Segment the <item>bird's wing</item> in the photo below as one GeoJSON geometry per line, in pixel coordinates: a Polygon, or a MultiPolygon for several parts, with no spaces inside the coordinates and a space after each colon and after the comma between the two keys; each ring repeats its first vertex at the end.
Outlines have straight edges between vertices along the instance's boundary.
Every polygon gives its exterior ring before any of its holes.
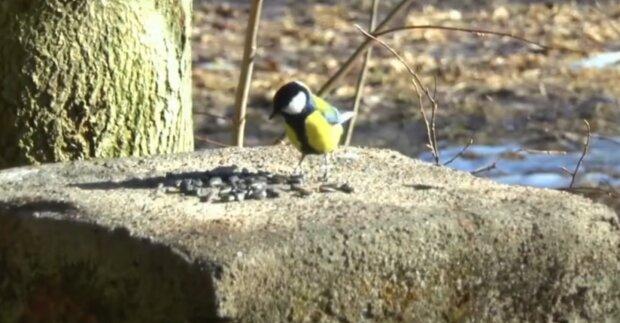
{"type": "Polygon", "coordinates": [[[307,116],[305,120],[305,128],[308,144],[314,151],[320,154],[331,152],[337,148],[344,128],[339,124],[330,124],[322,114],[317,109],[307,116]]]}
{"type": "Polygon", "coordinates": [[[336,108],[324,100],[317,96],[312,95],[312,99],[315,107],[325,118],[330,124],[341,124],[347,121],[353,117],[354,113],[349,111],[341,112],[336,108]]]}

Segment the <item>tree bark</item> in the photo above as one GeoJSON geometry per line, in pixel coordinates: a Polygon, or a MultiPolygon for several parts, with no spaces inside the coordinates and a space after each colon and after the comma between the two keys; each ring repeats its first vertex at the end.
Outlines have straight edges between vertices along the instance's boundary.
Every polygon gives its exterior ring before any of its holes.
{"type": "Polygon", "coordinates": [[[191,57],[190,42],[191,0],[1,0],[0,5],[0,168],[31,163],[73,160],[94,157],[138,156],[188,151],[193,149],[191,106],[191,57]]]}

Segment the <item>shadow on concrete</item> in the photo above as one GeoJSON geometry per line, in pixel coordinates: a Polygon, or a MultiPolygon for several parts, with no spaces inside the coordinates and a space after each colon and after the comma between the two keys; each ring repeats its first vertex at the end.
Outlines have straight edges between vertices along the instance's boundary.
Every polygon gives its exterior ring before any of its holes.
{"type": "Polygon", "coordinates": [[[121,229],[112,231],[93,224],[69,220],[79,216],[79,210],[69,203],[49,201],[39,201],[12,205],[0,204],[0,312],[0,317],[13,319],[18,322],[221,322],[228,321],[217,316],[213,277],[217,275],[217,269],[211,268],[208,264],[193,262],[183,252],[140,238],[131,236],[127,230],[121,229]]]}
{"type": "Polygon", "coordinates": [[[106,190],[119,188],[138,189],[142,189],[157,188],[159,184],[164,184],[166,186],[174,186],[174,182],[178,180],[184,180],[188,179],[193,180],[204,179],[213,176],[218,176],[225,179],[234,175],[241,176],[242,172],[237,170],[237,166],[221,166],[208,171],[200,172],[189,172],[169,173],[164,176],[159,176],[143,178],[132,178],[122,181],[108,181],[74,184],[70,186],[83,189],[98,190],[106,190]]]}

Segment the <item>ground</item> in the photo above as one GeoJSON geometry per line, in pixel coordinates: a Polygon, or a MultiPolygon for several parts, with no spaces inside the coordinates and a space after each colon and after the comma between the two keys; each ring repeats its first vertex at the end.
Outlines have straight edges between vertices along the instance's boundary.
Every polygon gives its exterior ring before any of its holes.
{"type": "MultiPolygon", "coordinates": [[[[435,88],[439,107],[437,125],[439,145],[445,150],[444,161],[472,138],[475,143],[474,149],[452,166],[469,171],[501,159],[497,168],[486,174],[504,182],[561,188],[568,185],[571,176],[562,175],[561,167],[572,169],[579,156],[586,133],[583,118],[592,125],[591,158],[586,158],[578,183],[582,186],[620,186],[619,126],[620,72],[619,68],[579,69],[572,67],[573,63],[601,52],[611,52],[620,50],[620,3],[613,1],[546,2],[526,1],[442,1],[440,6],[428,0],[414,3],[405,16],[395,20],[392,26],[413,25],[440,25],[505,31],[554,48],[547,50],[511,38],[432,30],[403,31],[384,38],[419,72],[427,86],[435,88]],[[570,153],[567,158],[516,155],[510,152],[521,148],[566,151],[570,153]]],[[[367,26],[371,1],[333,1],[299,2],[282,0],[266,2],[260,27],[258,52],[249,108],[246,143],[251,146],[272,144],[282,133],[282,122],[267,120],[271,98],[279,86],[291,79],[300,79],[317,90],[364,39],[353,25],[367,26]]],[[[194,102],[197,149],[231,143],[230,126],[248,11],[247,1],[197,2],[195,6],[194,29],[194,102]]],[[[393,148],[410,156],[428,158],[425,152],[426,133],[408,75],[398,61],[385,50],[377,48],[374,52],[357,126],[353,138],[353,145],[393,148]]],[[[344,109],[351,109],[359,69],[355,68],[325,99],[344,109]]],[[[381,1],[379,22],[398,1],[381,1]]]]}
{"type": "Polygon", "coordinates": [[[238,190],[250,174],[265,171],[265,181],[288,174],[296,158],[292,146],[215,149],[192,153],[111,160],[93,160],[0,170],[0,322],[41,321],[79,322],[96,320],[104,322],[212,322],[221,317],[225,322],[360,322],[463,322],[620,321],[620,237],[616,214],[579,196],[553,190],[503,185],[465,173],[415,160],[392,150],[350,147],[334,158],[334,170],[329,182],[349,184],[353,192],[322,192],[320,158],[309,158],[307,176],[301,183],[308,195],[295,188],[298,183],[281,183],[279,197],[227,202],[190,196],[184,186],[189,180],[210,183],[215,171],[220,178],[219,197],[228,196],[220,182],[236,182],[238,190]],[[180,192],[166,184],[181,179],[180,192]]]}

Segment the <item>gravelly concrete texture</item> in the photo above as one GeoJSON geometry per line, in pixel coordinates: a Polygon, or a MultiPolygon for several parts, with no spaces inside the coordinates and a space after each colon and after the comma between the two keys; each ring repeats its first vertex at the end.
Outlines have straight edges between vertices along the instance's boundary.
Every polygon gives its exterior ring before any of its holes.
{"type": "Polygon", "coordinates": [[[166,312],[175,320],[198,321],[220,319],[239,321],[467,321],[620,320],[620,232],[616,215],[605,207],[563,192],[501,185],[460,172],[426,164],[387,150],[352,148],[337,151],[330,182],[349,183],[355,192],[319,192],[322,158],[309,157],[305,166],[309,179],[304,185],[312,194],[305,196],[285,191],[279,198],[225,203],[204,203],[198,198],[157,189],[157,183],[169,172],[194,174],[229,165],[284,174],[291,173],[299,155],[288,146],[263,148],[214,150],[189,154],[148,158],[65,163],[0,171],[0,272],[0,298],[12,300],[0,306],[0,318],[18,318],[37,303],[30,291],[44,289],[44,299],[62,299],[78,313],[107,319],[130,318],[166,321],[166,312]],[[110,274],[128,271],[132,281],[110,274]],[[53,294],[45,282],[54,277],[53,294]],[[85,295],[100,295],[85,302],[85,295]],[[135,261],[149,265],[132,267],[135,261]],[[67,276],[68,263],[74,272],[67,276]]]}

